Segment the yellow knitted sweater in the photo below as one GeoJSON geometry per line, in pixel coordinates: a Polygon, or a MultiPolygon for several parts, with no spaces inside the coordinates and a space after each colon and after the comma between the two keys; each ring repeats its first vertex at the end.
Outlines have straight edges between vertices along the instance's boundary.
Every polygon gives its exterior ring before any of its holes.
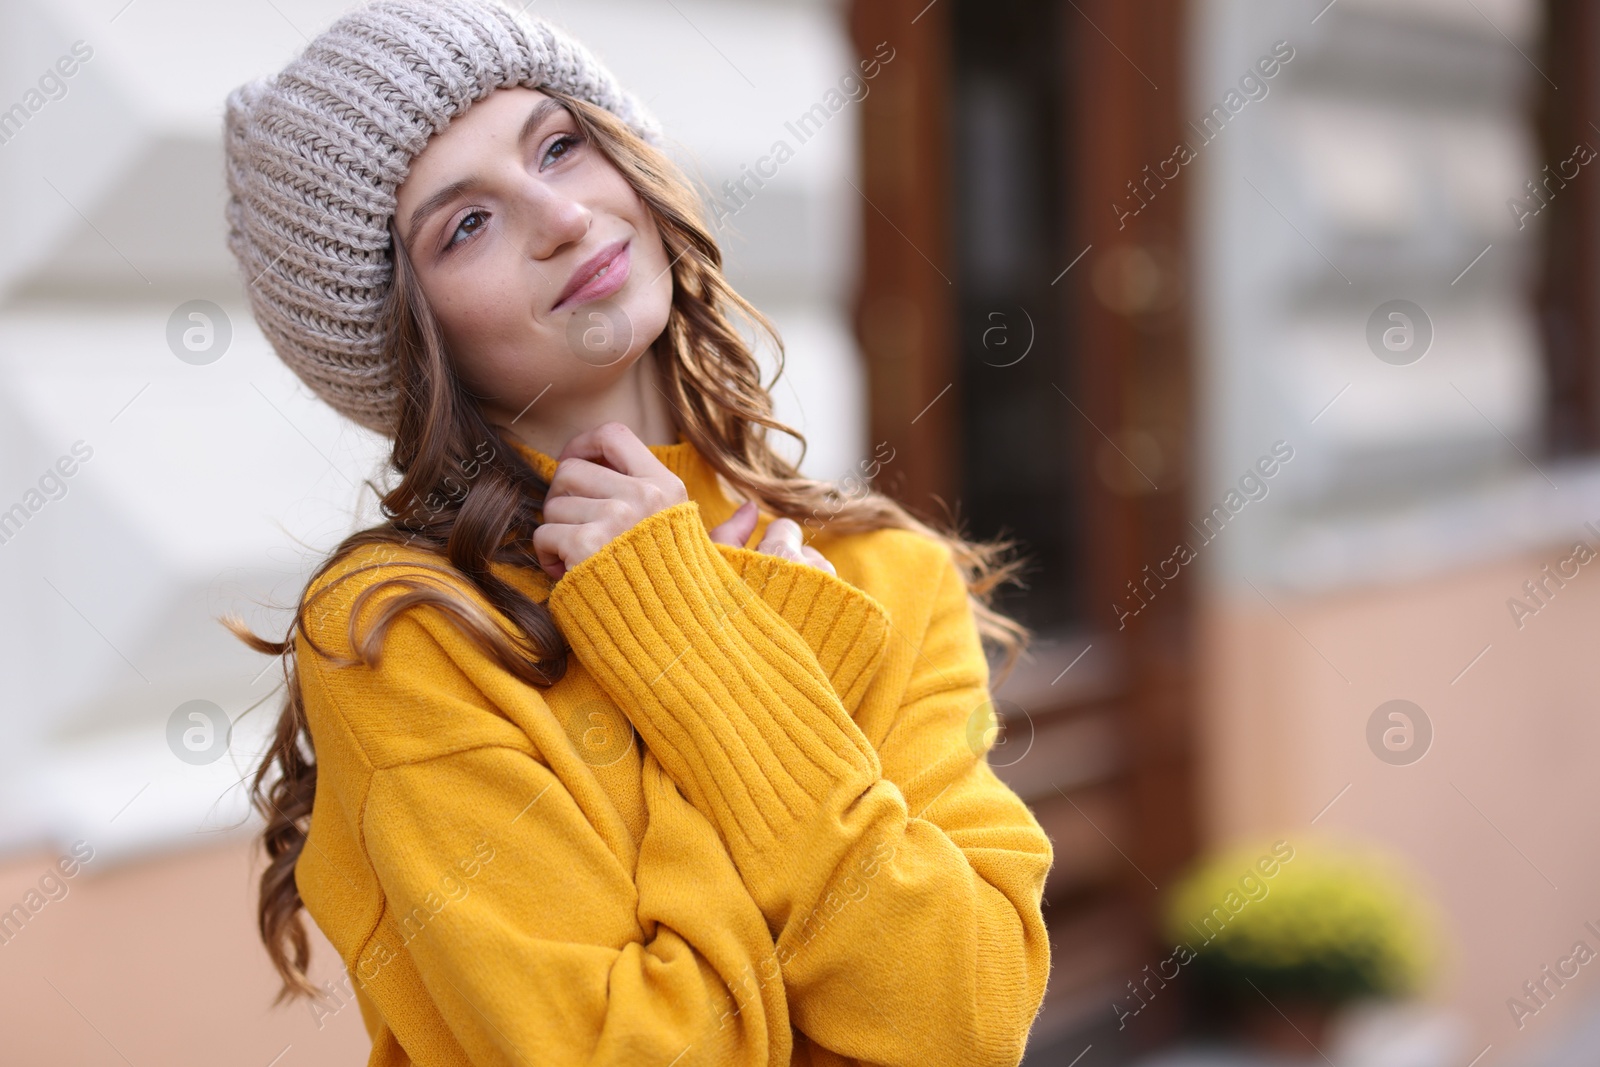
{"type": "MultiPolygon", "coordinates": [[[[435,607],[409,608],[394,621],[377,668],[337,666],[298,639],[294,650],[319,768],[313,818],[295,879],[308,911],[342,956],[373,1043],[370,1065],[668,1065],[1016,1064],[1044,992],[1051,956],[1039,906],[1053,848],[1032,814],[988,767],[987,669],[964,587],[944,546],[906,530],[813,539],[838,574],[711,540],[706,532],[736,509],[706,459],[684,438],[650,450],[685,483],[691,499],[648,517],[552,583],[541,570],[507,567],[496,572],[548,606],[573,650],[566,676],[548,689],[530,687],[496,664],[435,607]]],[[[450,580],[411,565],[437,556],[390,545],[363,549],[313,584],[309,597],[345,573],[359,572],[309,607],[307,624],[321,647],[345,655],[354,596],[388,576],[450,580]]],[[[451,584],[504,626],[506,621],[462,579],[451,584]]],[[[368,623],[392,588],[361,605],[358,625],[368,623]]],[[[556,461],[517,446],[547,479],[556,461]]]]}

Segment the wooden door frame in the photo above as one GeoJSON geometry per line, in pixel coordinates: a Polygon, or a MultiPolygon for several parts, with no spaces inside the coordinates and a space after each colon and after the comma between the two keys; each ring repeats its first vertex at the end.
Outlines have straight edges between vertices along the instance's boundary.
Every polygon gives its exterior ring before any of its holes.
{"type": "MultiPolygon", "coordinates": [[[[1539,179],[1558,192],[1541,211],[1540,274],[1536,295],[1546,367],[1545,452],[1559,457],[1600,452],[1600,304],[1593,296],[1600,284],[1600,179],[1589,173],[1561,176],[1579,143],[1600,151],[1600,133],[1590,123],[1600,102],[1600,69],[1592,60],[1593,48],[1600,43],[1600,13],[1591,4],[1565,0],[1545,0],[1541,68],[1561,89],[1555,90],[1542,80],[1534,84],[1541,97],[1537,125],[1542,159],[1555,161],[1539,179]]],[[[1590,163],[1582,171],[1594,170],[1600,163],[1590,163]]]]}
{"type": "MultiPolygon", "coordinates": [[[[1155,949],[1156,894],[1196,852],[1198,833],[1193,733],[1194,677],[1193,574],[1166,584],[1120,631],[1113,603],[1127,602],[1131,586],[1185,538],[1188,514],[1185,458],[1192,453],[1194,410],[1188,305],[1182,294],[1190,235],[1186,202],[1193,176],[1166,183],[1132,219],[1114,208],[1183,135],[1183,61],[1186,6],[1179,0],[1077,0],[1063,18],[1068,188],[1071,241],[1089,250],[1058,285],[1074,329],[1077,375],[1063,382],[1063,419],[1078,420],[1080,432],[1074,462],[1089,515],[1090,609],[1098,652],[1114,665],[1115,683],[1086,700],[1108,696],[1121,724],[1130,839],[1113,842],[1127,859],[1119,881],[1147,947],[1155,949]],[[1161,312],[1115,310],[1096,291],[1115,284],[1115,266],[1132,253],[1162,264],[1172,299],[1161,312]],[[1099,465],[1129,460],[1120,444],[1136,433],[1161,443],[1165,456],[1151,492],[1128,488],[1136,479],[1100,477],[1099,465]]],[[[942,518],[937,502],[957,500],[961,433],[950,226],[948,4],[923,0],[851,0],[848,18],[855,49],[864,58],[885,41],[896,50],[864,101],[861,126],[862,264],[854,324],[867,366],[871,440],[891,442],[899,459],[878,485],[920,516],[942,518]]]]}

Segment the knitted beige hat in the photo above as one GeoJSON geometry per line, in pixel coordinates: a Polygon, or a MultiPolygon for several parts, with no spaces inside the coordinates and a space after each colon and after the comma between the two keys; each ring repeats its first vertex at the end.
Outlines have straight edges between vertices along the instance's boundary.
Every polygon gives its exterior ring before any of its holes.
{"type": "Polygon", "coordinates": [[[393,273],[388,225],[396,204],[395,191],[429,138],[475,101],[504,86],[550,87],[613,112],[645,140],[659,143],[659,127],[648,113],[581,44],[541,20],[515,13],[493,0],[378,0],[343,14],[278,74],[239,86],[226,99],[224,136],[230,249],[239,264],[254,317],[276,352],[310,389],[340,412],[367,428],[392,436],[399,410],[396,370],[385,358],[380,309],[393,273]]]}

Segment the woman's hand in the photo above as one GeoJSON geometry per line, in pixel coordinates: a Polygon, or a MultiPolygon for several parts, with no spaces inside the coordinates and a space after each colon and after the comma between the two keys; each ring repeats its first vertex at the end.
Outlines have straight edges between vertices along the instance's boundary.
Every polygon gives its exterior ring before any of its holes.
{"type": "MultiPolygon", "coordinates": [[[[756,547],[757,551],[782,557],[819,568],[830,574],[836,574],[835,568],[817,549],[803,544],[801,526],[792,519],[776,518],[767,526],[763,539],[756,547]]],[[[712,540],[717,543],[742,547],[753,532],[758,518],[758,510],[754,502],[745,501],[728,520],[709,531],[712,540]]]]}
{"type": "Polygon", "coordinates": [[[539,564],[555,580],[646,517],[689,499],[682,481],[659,461],[625,423],[609,422],[571,438],[562,451],[544,503],[543,522],[536,528],[532,540],[539,564]]]}

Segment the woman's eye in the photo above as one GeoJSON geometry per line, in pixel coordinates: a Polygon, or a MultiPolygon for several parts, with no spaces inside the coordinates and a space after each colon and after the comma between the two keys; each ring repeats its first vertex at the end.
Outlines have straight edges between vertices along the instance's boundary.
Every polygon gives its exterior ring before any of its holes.
{"type": "Polygon", "coordinates": [[[583,143],[583,139],[577,135],[567,134],[559,137],[547,147],[543,164],[548,165],[559,160],[583,143]]]}
{"type": "Polygon", "coordinates": [[[452,248],[466,238],[470,237],[481,229],[488,217],[487,213],[479,210],[473,210],[463,217],[446,246],[447,250],[452,248]],[[479,220],[474,224],[474,219],[479,220]]]}

